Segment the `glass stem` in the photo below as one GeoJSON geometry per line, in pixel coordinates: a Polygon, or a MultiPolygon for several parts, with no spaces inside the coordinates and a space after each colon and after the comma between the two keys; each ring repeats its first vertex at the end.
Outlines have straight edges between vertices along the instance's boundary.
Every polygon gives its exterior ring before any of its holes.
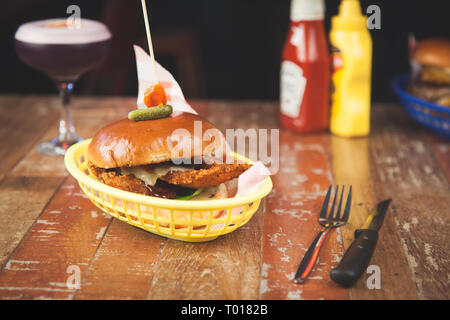
{"type": "Polygon", "coordinates": [[[58,138],[59,142],[67,142],[69,143],[78,140],[78,137],[75,131],[72,120],[71,109],[71,94],[73,87],[73,82],[60,82],[57,83],[60,95],[62,102],[62,111],[61,118],[59,124],[59,131],[58,138]]]}

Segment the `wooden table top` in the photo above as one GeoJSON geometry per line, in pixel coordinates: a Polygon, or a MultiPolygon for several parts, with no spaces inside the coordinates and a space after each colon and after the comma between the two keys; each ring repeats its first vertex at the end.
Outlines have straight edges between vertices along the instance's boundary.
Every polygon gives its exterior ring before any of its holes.
{"type": "MultiPolygon", "coordinates": [[[[450,143],[436,137],[412,121],[401,107],[394,105],[374,105],[372,115],[372,132],[369,138],[348,139],[336,137],[326,133],[300,136],[280,129],[280,171],[272,177],[274,185],[272,193],[262,201],[260,208],[246,225],[229,234],[207,243],[188,243],[164,238],[126,224],[102,212],[86,198],[75,181],[65,170],[62,157],[50,157],[38,153],[35,148],[38,143],[56,136],[59,102],[57,97],[35,96],[0,96],[0,299],[450,299],[450,203],[449,188],[450,166],[450,143]],[[394,198],[380,233],[380,239],[370,264],[378,266],[381,274],[381,288],[369,289],[367,283],[371,274],[365,274],[352,289],[343,289],[330,280],[329,272],[338,262],[353,239],[353,233],[365,220],[370,209],[379,201],[390,197],[394,198]],[[326,190],[331,183],[353,185],[353,205],[349,223],[340,229],[331,232],[310,279],[303,285],[293,284],[293,277],[299,262],[319,228],[317,218],[326,190]],[[67,280],[74,275],[71,265],[79,268],[80,288],[67,287],[67,280]]],[[[277,103],[252,101],[247,102],[192,101],[193,108],[221,128],[278,128],[277,103]]],[[[75,97],[73,114],[78,133],[84,137],[89,137],[108,122],[126,115],[135,105],[135,98],[87,98],[75,97]]]]}

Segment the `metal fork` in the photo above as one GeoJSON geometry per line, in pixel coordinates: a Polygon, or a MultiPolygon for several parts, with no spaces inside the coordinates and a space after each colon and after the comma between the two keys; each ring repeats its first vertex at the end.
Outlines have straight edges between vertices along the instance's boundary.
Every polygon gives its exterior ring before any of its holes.
{"type": "Polygon", "coordinates": [[[328,214],[328,207],[331,195],[332,185],[330,185],[323,203],[318,222],[322,227],[322,229],[316,237],[305,254],[299,266],[294,278],[294,283],[304,283],[308,277],[317,260],[321,248],[330,230],[337,227],[343,226],[348,220],[351,208],[352,190],[352,185],[350,187],[343,215],[340,215],[345,186],[343,186],[340,196],[340,198],[337,210],[335,211],[336,198],[338,197],[339,185],[337,185],[333,202],[330,210],[328,214]]]}

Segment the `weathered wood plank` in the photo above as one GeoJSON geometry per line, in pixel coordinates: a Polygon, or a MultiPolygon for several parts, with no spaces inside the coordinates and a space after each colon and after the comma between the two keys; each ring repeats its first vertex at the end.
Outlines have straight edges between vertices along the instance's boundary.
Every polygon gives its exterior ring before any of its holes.
{"type": "Polygon", "coordinates": [[[0,183],[0,215],[2,222],[0,225],[0,268],[6,261],[8,257],[19,243],[27,231],[36,219],[62,181],[62,178],[56,177],[7,177],[0,183]]]}
{"type": "Polygon", "coordinates": [[[68,177],[50,204],[34,223],[24,239],[7,261],[0,274],[0,299],[71,299],[75,293],[75,289],[68,288],[66,284],[73,271],[69,272],[68,267],[72,266],[79,269],[81,277],[87,268],[112,218],[108,215],[101,214],[85,196],[81,193],[74,178],[68,177]]]}
{"type": "Polygon", "coordinates": [[[263,204],[248,223],[233,232],[206,243],[186,243],[174,240],[168,240],[161,254],[148,295],[148,299],[257,299],[260,273],[260,257],[264,212],[263,204]]]}
{"type": "MultiPolygon", "coordinates": [[[[382,185],[373,168],[369,138],[350,139],[332,136],[331,141],[331,154],[333,173],[336,184],[348,186],[352,184],[353,204],[348,224],[341,228],[343,237],[344,248],[347,249],[354,240],[354,230],[360,228],[364,223],[370,211],[375,204],[389,196],[378,192],[375,187],[377,183],[382,185]]],[[[390,224],[395,214],[394,207],[397,200],[393,194],[394,202],[388,212],[384,225],[380,231],[378,244],[370,263],[379,267],[381,272],[381,289],[368,289],[367,282],[370,274],[365,273],[351,290],[351,299],[417,299],[415,287],[408,265],[406,257],[402,254],[402,247],[397,235],[391,228],[390,224]]],[[[372,133],[372,138],[377,133],[372,133]]]]}
{"type": "MultiPolygon", "coordinates": [[[[34,145],[28,149],[27,154],[23,157],[0,183],[0,217],[3,222],[0,226],[0,266],[4,264],[6,260],[47,204],[67,174],[62,157],[55,157],[43,155],[37,152],[34,145]]],[[[118,117],[123,117],[132,102],[131,98],[115,99],[83,98],[85,99],[75,99],[73,114],[75,125],[79,125],[78,130],[81,136],[89,137],[100,127],[118,117]]],[[[25,97],[25,101],[30,103],[28,114],[29,118],[34,118],[38,109],[33,108],[33,104],[45,105],[49,97],[36,97],[31,101],[25,97]]],[[[50,140],[57,134],[56,121],[37,142],[50,140]]]]}
{"type": "Polygon", "coordinates": [[[146,299],[153,277],[153,273],[157,263],[161,250],[167,239],[150,233],[138,228],[129,225],[114,218],[90,265],[87,270],[80,288],[75,295],[73,299],[146,299]]]}
{"type": "Polygon", "coordinates": [[[426,133],[426,141],[430,146],[432,150],[434,155],[441,166],[442,169],[445,173],[447,177],[447,180],[450,180],[450,141],[431,133],[426,133]]]}
{"type": "MultiPolygon", "coordinates": [[[[409,267],[412,278],[415,283],[418,299],[448,299],[450,291],[449,275],[450,249],[450,200],[449,183],[445,174],[425,141],[422,130],[408,118],[403,110],[387,112],[387,108],[380,108],[375,115],[375,122],[380,125],[375,126],[371,138],[371,152],[374,168],[380,182],[375,184],[378,197],[393,197],[392,210],[385,224],[385,231],[397,234],[409,267]]],[[[384,259],[401,259],[400,252],[396,250],[390,254],[384,254],[384,259]]]]}
{"type": "Polygon", "coordinates": [[[306,283],[301,285],[293,282],[294,276],[298,266],[304,254],[320,229],[317,219],[326,191],[332,180],[328,156],[329,144],[327,135],[298,135],[284,131],[280,132],[280,172],[273,177],[275,188],[267,200],[267,212],[264,226],[263,259],[260,298],[266,299],[349,299],[348,290],[340,288],[329,279],[329,271],[340,259],[342,255],[342,242],[339,230],[332,231],[322,249],[316,265],[306,283]]]}
{"type": "Polygon", "coordinates": [[[35,145],[37,140],[47,131],[50,126],[56,126],[58,115],[58,105],[56,99],[44,99],[33,96],[28,96],[24,98],[15,96],[11,97],[1,97],[0,110],[0,141],[0,181],[29,150],[35,145]]]}
{"type": "MultiPolygon", "coordinates": [[[[67,175],[62,157],[52,157],[39,154],[33,146],[28,153],[15,167],[0,185],[0,197],[4,206],[0,213],[4,222],[1,227],[2,243],[0,254],[1,264],[11,265],[11,260],[26,261],[38,261],[25,258],[17,258],[11,257],[7,260],[11,253],[36,220],[42,219],[42,216],[50,211],[63,211],[59,209],[48,210],[39,217],[43,209],[67,175]],[[15,212],[15,216],[11,216],[11,212],[15,212]]],[[[89,137],[102,126],[119,117],[124,117],[132,102],[131,98],[121,99],[110,99],[88,98],[88,99],[75,99],[73,113],[74,121],[80,135],[85,137],[89,137]]],[[[82,194],[78,187],[74,185],[63,185],[48,208],[54,208],[56,199],[61,202],[79,201],[82,194]]],[[[15,291],[5,290],[6,297],[10,297],[9,294],[16,294],[29,297],[46,297],[40,293],[61,292],[65,294],[64,298],[72,297],[74,292],[63,289],[54,291],[51,287],[44,287],[43,291],[30,289],[29,293],[24,285],[23,290],[19,288],[15,291]]],[[[43,268],[31,273],[25,273],[21,275],[23,283],[32,282],[35,277],[42,277],[45,281],[47,269],[43,268]]],[[[27,242],[23,241],[13,254],[17,254],[23,251],[27,254],[27,246],[32,246],[37,240],[32,239],[27,242]]],[[[56,126],[49,129],[40,141],[49,140],[56,135],[57,130],[56,126]]],[[[75,241],[82,236],[82,232],[74,234],[65,230],[64,234],[75,241]]],[[[13,285],[15,276],[8,280],[8,275],[5,275],[8,289],[13,285]]],[[[93,205],[88,200],[83,198],[85,205],[95,212],[93,205]]],[[[65,246],[57,241],[53,244],[64,251],[65,246]]],[[[67,276],[64,269],[58,277],[67,276]]],[[[68,205],[63,207],[70,212],[72,206],[68,205]]],[[[42,250],[45,255],[48,248],[45,245],[42,250]]],[[[38,99],[36,103],[44,103],[46,98],[42,98],[43,102],[38,99]]],[[[73,204],[74,211],[78,208],[78,204],[73,204]]],[[[58,254],[58,249],[48,253],[58,254]]],[[[44,262],[49,257],[42,256],[44,262]]],[[[81,227],[85,222],[80,222],[81,227]]],[[[92,214],[98,216],[98,212],[92,214]]],[[[40,242],[34,246],[40,246],[40,242]]],[[[91,244],[83,244],[87,247],[91,244]]],[[[61,263],[69,263],[67,260],[61,263]]]]}

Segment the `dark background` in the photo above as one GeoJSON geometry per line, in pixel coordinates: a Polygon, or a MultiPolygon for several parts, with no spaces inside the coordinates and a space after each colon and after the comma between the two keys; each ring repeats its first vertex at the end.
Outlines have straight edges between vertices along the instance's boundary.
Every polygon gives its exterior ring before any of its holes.
{"type": "MultiPolygon", "coordinates": [[[[187,98],[277,100],[279,93],[279,75],[280,57],[289,25],[290,0],[148,0],[147,4],[156,57],[177,78],[187,98]]],[[[132,44],[137,43],[147,50],[143,20],[139,0],[69,0],[17,0],[2,2],[0,13],[0,67],[0,94],[36,93],[41,94],[57,93],[53,83],[44,75],[26,66],[16,57],[13,44],[14,34],[18,26],[26,21],[67,16],[66,8],[72,4],[80,5],[82,17],[100,20],[107,24],[114,36],[112,52],[104,65],[80,79],[75,88],[75,94],[108,95],[137,95],[137,86],[135,62],[132,44]]],[[[408,72],[409,68],[407,57],[407,34],[412,33],[419,39],[431,36],[450,36],[448,5],[447,0],[419,1],[364,1],[360,2],[364,13],[369,5],[376,4],[381,7],[381,30],[371,30],[373,45],[372,100],[376,102],[396,101],[390,89],[390,81],[395,74],[408,72]]],[[[326,32],[330,29],[330,17],[337,13],[339,0],[326,0],[326,32]]]]}

